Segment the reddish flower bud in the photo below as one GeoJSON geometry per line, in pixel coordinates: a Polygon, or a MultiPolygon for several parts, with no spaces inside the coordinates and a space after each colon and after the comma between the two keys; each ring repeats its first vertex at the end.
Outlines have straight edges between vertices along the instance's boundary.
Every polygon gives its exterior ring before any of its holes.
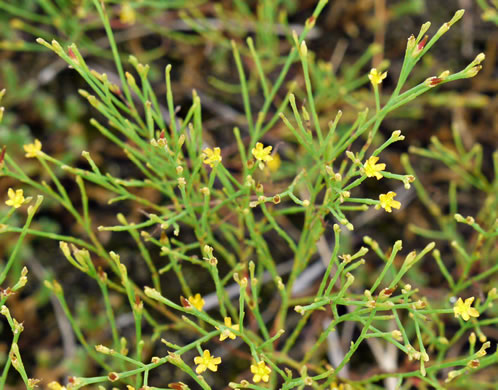
{"type": "Polygon", "coordinates": [[[3,164],[5,156],[6,150],[6,146],[4,145],[0,153],[0,167],[3,164]]]}
{"type": "Polygon", "coordinates": [[[187,299],[182,296],[181,295],[180,299],[182,306],[186,308],[191,308],[192,306],[188,299],[187,299]]]}
{"type": "Polygon", "coordinates": [[[425,84],[430,87],[433,87],[439,84],[443,81],[443,79],[439,77],[431,77],[427,79],[426,78],[425,84]]]}
{"type": "Polygon", "coordinates": [[[73,51],[71,47],[69,47],[68,50],[68,54],[70,58],[76,61],[77,61],[77,58],[73,51]]]}
{"type": "Polygon", "coordinates": [[[425,46],[428,40],[428,35],[424,35],[426,36],[419,42],[418,47],[417,45],[418,50],[422,50],[425,46]]]}

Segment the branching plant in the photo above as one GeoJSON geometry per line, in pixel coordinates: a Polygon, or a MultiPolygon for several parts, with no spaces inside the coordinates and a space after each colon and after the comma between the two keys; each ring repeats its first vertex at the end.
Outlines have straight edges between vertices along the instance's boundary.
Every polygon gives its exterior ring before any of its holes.
{"type": "MultiPolygon", "coordinates": [[[[416,65],[465,13],[461,9],[429,39],[429,21],[408,39],[403,63],[394,91],[388,97],[380,90],[388,71],[384,67],[363,72],[364,66],[379,49],[374,46],[328,90],[320,83],[325,77],[336,77],[331,69],[319,64],[305,42],[328,1],[320,0],[301,32],[287,35],[294,46],[281,63],[266,61],[264,44],[272,44],[272,33],[221,44],[230,48],[238,75],[245,119],[221,144],[213,143],[217,136],[205,134],[202,97],[193,90],[190,107],[176,108],[171,80],[176,69],[169,64],[164,71],[166,97],[156,94],[149,78],[150,67],[133,56],[126,58],[119,51],[106,3],[92,1],[105,29],[119,81],[90,68],[77,42],[66,46],[45,36],[36,41],[62,58],[88,85],[78,93],[95,109],[90,124],[119,149],[135,172],[131,178],[104,171],[90,152],[81,151],[86,164],[71,165],[45,152],[38,138],[24,146],[25,158],[36,160],[46,181],[31,177],[9,151],[2,151],[0,175],[20,183],[9,191],[0,219],[1,235],[18,234],[18,239],[0,273],[0,283],[4,283],[16,263],[23,263],[18,251],[27,235],[59,242],[63,257],[100,291],[108,337],[91,337],[67,300],[61,274],[45,279],[45,286],[55,295],[82,349],[95,366],[89,373],[69,377],[66,386],[54,381],[47,385],[51,389],[105,388],[110,385],[138,389],[232,388],[237,389],[408,388],[413,385],[443,389],[450,383],[469,385],[473,374],[498,362],[498,353],[487,354],[490,345],[484,329],[498,324],[494,303],[497,265],[498,155],[494,153],[494,178],[482,174],[483,150],[478,144],[466,150],[455,127],[455,148],[448,148],[433,137],[430,149],[411,147],[412,153],[444,162],[462,182],[449,182],[449,209],[445,212],[431,198],[406,154],[401,159],[407,173],[396,173],[382,161],[383,152],[405,138],[399,129],[383,140],[379,130],[386,116],[444,84],[478,75],[485,54],[479,54],[467,67],[453,74],[448,70],[420,81],[410,77],[416,65]],[[412,186],[440,228],[436,231],[412,225],[413,232],[431,240],[424,248],[404,254],[401,240],[382,248],[375,238],[363,237],[364,247],[353,249],[348,241],[354,217],[373,209],[389,213],[404,206],[390,190],[373,195],[363,188],[366,181],[375,181],[389,189],[388,181],[399,181],[406,190],[412,186]],[[342,111],[330,122],[323,113],[323,100],[351,92],[370,82],[376,107],[355,112],[354,123],[341,123],[342,111]],[[44,199],[61,207],[78,227],[79,234],[59,234],[34,227],[32,222],[44,199]],[[421,264],[429,261],[431,253],[447,284],[444,296],[431,296],[414,282],[423,274],[421,264]],[[482,208],[475,217],[459,215],[457,191],[467,185],[485,194],[482,208]],[[92,207],[95,188],[104,193],[108,206],[120,209],[112,225],[95,226],[92,207]],[[105,234],[135,243],[133,264],[122,259],[123,255],[102,238],[105,234]],[[359,359],[368,359],[376,360],[379,370],[360,377],[350,374],[359,359]],[[124,335],[116,316],[129,310],[133,331],[124,335]],[[268,135],[278,126],[286,141],[285,156],[268,135]],[[298,63],[303,84],[286,82],[298,63]],[[442,256],[438,247],[448,240],[455,258],[442,256]],[[148,285],[136,281],[136,268],[148,271],[148,285]],[[16,210],[30,203],[24,225],[16,217],[16,210]],[[475,298],[468,290],[477,282],[486,288],[475,298]],[[77,200],[69,194],[69,177],[81,194],[77,200]],[[459,229],[463,223],[474,230],[471,241],[459,229]],[[181,287],[181,295],[171,295],[171,279],[181,287]],[[316,283],[308,282],[313,269],[320,271],[316,283]],[[24,196],[24,190],[38,194],[36,202],[24,196]],[[264,96],[261,102],[252,101],[256,89],[264,96]],[[225,369],[234,355],[242,362],[225,369]],[[118,308],[112,298],[117,295],[125,298],[118,308]],[[375,273],[366,263],[381,261],[375,273]],[[141,210],[137,217],[126,215],[131,208],[141,210]]],[[[25,371],[18,346],[23,325],[10,316],[7,299],[27,283],[27,271],[25,267],[18,282],[2,290],[2,312],[13,331],[13,340],[0,381],[3,389],[11,366],[18,371],[28,390],[37,384],[25,371]]],[[[193,19],[189,20],[199,34],[209,34],[193,19]]],[[[99,51],[90,42],[87,53],[99,51]]]]}

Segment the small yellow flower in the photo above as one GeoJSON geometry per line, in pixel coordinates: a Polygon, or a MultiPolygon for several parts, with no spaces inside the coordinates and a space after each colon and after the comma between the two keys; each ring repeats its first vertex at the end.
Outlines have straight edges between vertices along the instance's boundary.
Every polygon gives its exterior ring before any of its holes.
{"type": "Polygon", "coordinates": [[[252,155],[260,162],[258,167],[262,170],[264,166],[264,162],[269,162],[273,160],[273,158],[271,155],[272,146],[263,147],[263,143],[257,142],[255,148],[252,149],[252,155]]]}
{"type": "Polygon", "coordinates": [[[253,382],[256,383],[260,382],[262,379],[265,383],[269,381],[269,375],[271,371],[272,370],[268,367],[267,367],[264,361],[261,361],[255,364],[252,364],[250,368],[252,373],[254,374],[253,378],[253,382]]]}
{"type": "Polygon", "coordinates": [[[214,167],[214,164],[222,161],[221,151],[219,147],[215,147],[214,149],[206,148],[203,152],[203,159],[204,157],[203,163],[209,165],[210,167],[214,167]]]}
{"type": "MultiPolygon", "coordinates": [[[[239,331],[239,326],[238,324],[234,325],[232,325],[232,320],[229,316],[224,318],[224,323],[225,325],[228,329],[224,330],[221,332],[220,337],[220,341],[224,341],[226,338],[235,339],[236,335],[232,332],[229,329],[232,329],[236,331],[239,331]]],[[[219,329],[218,326],[216,329],[220,330],[219,329]]]]}
{"type": "Polygon", "coordinates": [[[379,172],[384,170],[386,166],[387,165],[383,163],[377,164],[375,163],[380,159],[376,156],[372,156],[365,162],[364,167],[367,177],[374,177],[374,176],[379,180],[384,176],[379,172]]]}
{"type": "Polygon", "coordinates": [[[35,139],[34,143],[25,145],[23,146],[24,150],[26,153],[25,157],[28,158],[33,158],[38,156],[41,151],[42,146],[41,142],[37,139],[35,139]]]}
{"type": "Polygon", "coordinates": [[[119,15],[121,23],[125,24],[132,25],[135,23],[136,19],[136,14],[134,10],[127,1],[126,4],[125,2],[121,7],[120,13],[119,15]]]}
{"type": "Polygon", "coordinates": [[[376,205],[376,209],[383,208],[388,212],[392,212],[392,208],[399,209],[401,205],[402,204],[398,201],[394,200],[396,193],[390,190],[387,194],[383,194],[379,195],[379,199],[380,203],[376,205]]]}
{"type": "Polygon", "coordinates": [[[457,301],[453,309],[455,317],[458,318],[460,315],[464,321],[468,321],[471,317],[479,317],[479,313],[475,308],[471,307],[472,304],[475,298],[476,297],[470,297],[465,300],[465,303],[460,297],[457,301]]]}
{"type": "Polygon", "coordinates": [[[66,390],[66,387],[61,385],[57,382],[55,381],[51,381],[47,386],[49,390],[66,390]]]}
{"type": "Polygon", "coordinates": [[[269,169],[271,172],[275,172],[280,168],[281,164],[281,159],[279,154],[278,153],[274,153],[272,160],[268,161],[268,163],[267,165],[269,169]]]}
{"type": "Polygon", "coordinates": [[[192,296],[188,298],[189,303],[197,309],[197,310],[202,311],[203,308],[205,304],[205,302],[201,295],[198,293],[194,295],[196,296],[192,296]]]}
{"type": "Polygon", "coordinates": [[[194,358],[194,362],[197,366],[196,371],[197,374],[200,374],[208,369],[214,372],[218,370],[217,364],[218,366],[221,362],[221,358],[212,356],[211,355],[209,350],[204,350],[202,356],[198,356],[194,358]]]}
{"type": "Polygon", "coordinates": [[[5,202],[6,205],[11,206],[15,208],[18,208],[22,206],[25,200],[22,189],[18,189],[14,191],[11,187],[8,190],[8,195],[9,199],[5,202]]]}
{"type": "Polygon", "coordinates": [[[368,76],[369,79],[374,86],[381,84],[384,78],[385,79],[387,76],[387,72],[382,73],[378,72],[376,68],[372,68],[368,76]]]}

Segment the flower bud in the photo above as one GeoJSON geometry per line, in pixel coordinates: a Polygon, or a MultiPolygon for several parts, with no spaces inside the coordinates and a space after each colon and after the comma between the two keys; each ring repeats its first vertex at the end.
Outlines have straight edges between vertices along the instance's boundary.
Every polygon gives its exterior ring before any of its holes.
{"type": "Polygon", "coordinates": [[[52,50],[52,46],[47,41],[42,38],[40,38],[40,37],[36,39],[36,41],[37,43],[42,45],[51,50],[52,50]]]}
{"type": "MultiPolygon", "coordinates": [[[[425,85],[431,88],[435,87],[443,81],[444,80],[438,77],[429,77],[431,78],[427,78],[424,82],[425,85]]],[[[469,77],[471,77],[470,75],[469,77]]]]}
{"type": "Polygon", "coordinates": [[[104,354],[110,355],[114,353],[114,350],[110,349],[111,348],[106,347],[103,345],[96,345],[95,348],[97,352],[104,354]]]}
{"type": "Polygon", "coordinates": [[[491,345],[492,344],[488,341],[481,346],[481,347],[479,351],[475,354],[477,358],[483,357],[487,354],[486,349],[488,349],[491,345]]]}
{"type": "Polygon", "coordinates": [[[485,58],[485,54],[483,53],[479,53],[471,63],[469,66],[473,66],[481,64],[482,60],[483,62],[485,58]]]}
{"type": "Polygon", "coordinates": [[[301,43],[299,50],[302,57],[306,57],[308,53],[307,45],[306,44],[304,40],[301,43]]]}
{"type": "Polygon", "coordinates": [[[480,65],[478,65],[471,68],[465,72],[465,77],[467,78],[471,78],[476,76],[482,68],[482,66],[480,65]]]}
{"type": "Polygon", "coordinates": [[[412,51],[415,47],[416,43],[416,39],[414,35],[412,34],[408,39],[407,46],[407,50],[408,52],[412,51]]]}
{"type": "Polygon", "coordinates": [[[0,314],[1,314],[7,317],[10,317],[10,312],[7,306],[3,305],[2,306],[0,310],[0,314]]]}
{"type": "Polygon", "coordinates": [[[450,74],[450,71],[448,70],[446,70],[442,72],[438,77],[443,80],[447,78],[450,74]]]}
{"type": "Polygon", "coordinates": [[[125,76],[128,83],[131,87],[135,87],[136,85],[136,81],[134,77],[131,73],[127,72],[125,72],[125,76]]]}
{"type": "Polygon", "coordinates": [[[300,305],[296,305],[294,308],[295,311],[301,315],[304,315],[305,312],[303,307],[300,305]]]}
{"type": "Polygon", "coordinates": [[[44,282],[45,287],[49,288],[49,289],[57,295],[62,294],[63,291],[61,285],[55,280],[50,281],[46,280],[44,282]]]}
{"type": "Polygon", "coordinates": [[[398,330],[394,330],[391,332],[391,336],[396,340],[399,341],[399,342],[403,340],[402,333],[398,330]]]}
{"type": "Polygon", "coordinates": [[[388,298],[392,295],[395,290],[394,288],[385,288],[381,290],[378,297],[379,297],[380,300],[384,300],[388,298]]]}
{"type": "Polygon", "coordinates": [[[401,134],[401,130],[395,130],[391,135],[391,139],[395,141],[400,141],[405,139],[406,138],[402,135],[401,134]]]}
{"type": "Polygon", "coordinates": [[[407,268],[409,268],[413,266],[415,264],[416,260],[416,251],[411,251],[406,257],[404,262],[404,266],[407,268]]]}
{"type": "Polygon", "coordinates": [[[463,9],[459,9],[461,10],[456,11],[452,19],[448,22],[450,26],[451,26],[461,19],[463,16],[465,12],[465,10],[463,9]]]}
{"type": "Polygon", "coordinates": [[[448,383],[458,376],[461,375],[462,371],[460,370],[453,370],[449,372],[448,375],[447,380],[446,378],[445,383],[448,383]]]}
{"type": "Polygon", "coordinates": [[[208,187],[202,187],[200,190],[203,195],[208,196],[210,195],[210,191],[208,187]]]}
{"type": "Polygon", "coordinates": [[[56,40],[52,40],[51,45],[52,43],[52,48],[56,53],[60,55],[62,52],[63,54],[63,49],[60,44],[56,40]]]}
{"type": "Polygon", "coordinates": [[[495,287],[491,289],[488,293],[488,299],[490,300],[494,300],[497,296],[497,288],[495,287]]]}
{"type": "Polygon", "coordinates": [[[144,290],[145,295],[153,299],[158,299],[162,297],[162,296],[156,289],[146,286],[145,285],[144,290]]]}
{"type": "Polygon", "coordinates": [[[421,28],[419,34],[419,36],[422,36],[427,32],[431,25],[431,22],[429,21],[425,23],[421,26],[421,28]]]}

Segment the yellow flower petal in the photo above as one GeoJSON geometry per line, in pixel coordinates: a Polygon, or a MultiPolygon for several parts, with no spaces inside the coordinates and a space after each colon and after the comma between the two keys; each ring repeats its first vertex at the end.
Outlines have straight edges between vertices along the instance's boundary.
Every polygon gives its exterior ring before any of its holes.
{"type": "Polygon", "coordinates": [[[196,296],[192,296],[188,298],[189,303],[197,309],[197,310],[202,311],[203,308],[205,304],[205,302],[201,295],[198,293],[194,295],[196,296]]]}
{"type": "Polygon", "coordinates": [[[214,372],[218,371],[218,365],[222,362],[220,357],[212,357],[209,350],[204,350],[202,356],[198,356],[194,358],[194,363],[198,366],[196,369],[196,373],[199,374],[207,370],[208,369],[214,372]]]}
{"type": "Polygon", "coordinates": [[[464,321],[468,321],[472,317],[479,317],[479,313],[476,309],[471,307],[475,297],[471,297],[467,298],[464,303],[461,297],[459,297],[453,308],[454,312],[454,315],[456,318],[461,317],[464,321]]]}
{"type": "Polygon", "coordinates": [[[379,195],[379,203],[376,207],[377,209],[381,207],[385,209],[388,212],[392,212],[392,208],[398,209],[401,207],[401,203],[398,201],[394,200],[396,193],[392,191],[391,191],[386,194],[383,194],[379,195]]]}
{"type": "Polygon", "coordinates": [[[258,160],[262,162],[268,162],[273,160],[273,158],[271,155],[272,146],[263,147],[263,143],[257,142],[255,148],[252,149],[252,155],[258,160]]]}
{"type": "Polygon", "coordinates": [[[22,189],[18,189],[14,191],[11,187],[8,190],[8,197],[9,199],[4,203],[8,206],[15,207],[13,208],[18,208],[22,206],[25,200],[22,189]]]}
{"type": "Polygon", "coordinates": [[[386,164],[382,163],[378,164],[375,163],[380,159],[376,156],[372,156],[365,162],[364,166],[365,174],[369,177],[376,177],[379,181],[383,176],[380,172],[384,170],[386,168],[386,164]]]}
{"type": "Polygon", "coordinates": [[[368,76],[369,79],[374,86],[381,84],[384,78],[385,79],[387,76],[387,72],[382,73],[378,72],[376,68],[372,68],[368,76]]]}
{"type": "Polygon", "coordinates": [[[204,157],[203,163],[209,165],[210,167],[214,167],[214,165],[222,161],[221,150],[218,146],[213,149],[207,148],[203,150],[203,159],[204,157]]]}
{"type": "Polygon", "coordinates": [[[264,383],[269,381],[269,374],[271,373],[271,369],[267,366],[266,365],[264,361],[261,361],[255,364],[252,364],[250,368],[252,373],[254,374],[253,378],[253,382],[258,384],[262,379],[264,383]]]}
{"type": "Polygon", "coordinates": [[[37,139],[35,139],[34,143],[30,144],[27,144],[23,146],[24,150],[26,153],[25,157],[28,158],[34,158],[38,156],[41,151],[42,146],[41,142],[37,139]]]}
{"type": "MultiPolygon", "coordinates": [[[[239,326],[238,324],[232,325],[232,319],[229,317],[225,317],[224,320],[224,324],[228,329],[226,329],[221,332],[220,337],[220,341],[224,341],[226,338],[235,339],[236,335],[232,332],[229,329],[232,329],[237,331],[239,330],[239,326]]],[[[218,326],[215,328],[219,330],[218,326]]]]}

